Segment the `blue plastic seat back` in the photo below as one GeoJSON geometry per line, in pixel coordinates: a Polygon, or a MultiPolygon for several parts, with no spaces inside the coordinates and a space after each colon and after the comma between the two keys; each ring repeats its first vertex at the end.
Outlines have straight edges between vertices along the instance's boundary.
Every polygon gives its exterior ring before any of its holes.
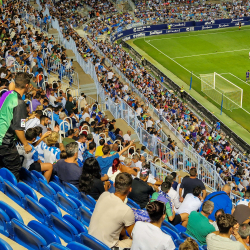
{"type": "Polygon", "coordinates": [[[42,175],[43,174],[35,170],[30,171],[38,178],[36,179],[41,179],[47,182],[46,178],[42,175]]]}
{"type": "Polygon", "coordinates": [[[92,250],[86,246],[83,245],[83,244],[76,242],[71,242],[67,245],[67,249],[68,248],[71,250],[92,250]]]}
{"type": "Polygon", "coordinates": [[[24,168],[21,168],[20,173],[20,179],[24,182],[29,186],[35,189],[36,190],[37,190],[38,184],[38,180],[36,176],[30,171],[24,168]]]}
{"type": "Polygon", "coordinates": [[[175,231],[178,235],[179,233],[179,232],[177,228],[174,227],[176,226],[174,226],[169,222],[165,220],[164,220],[162,224],[162,226],[164,226],[169,228],[173,231],[175,231]]]}
{"type": "Polygon", "coordinates": [[[14,219],[14,218],[18,220],[23,223],[23,220],[21,216],[16,210],[6,203],[2,201],[0,201],[0,209],[1,209],[9,216],[10,220],[14,219]]]}
{"type": "Polygon", "coordinates": [[[3,179],[7,180],[13,184],[13,185],[17,185],[17,182],[16,178],[12,172],[5,168],[1,168],[0,171],[0,175],[3,179]]]}
{"type": "Polygon", "coordinates": [[[65,193],[63,188],[61,187],[56,183],[52,181],[48,183],[55,191],[57,193],[58,192],[65,193]]]}
{"type": "Polygon", "coordinates": [[[46,208],[37,201],[35,200],[31,197],[27,195],[25,197],[25,205],[26,211],[33,215],[36,219],[40,221],[40,222],[47,223],[47,219],[49,215],[49,213],[46,208]]]}
{"type": "Polygon", "coordinates": [[[38,191],[44,196],[53,201],[56,201],[56,193],[54,189],[46,183],[48,182],[41,179],[39,179],[38,182],[38,191]]]}
{"type": "Polygon", "coordinates": [[[127,198],[128,202],[127,200],[127,205],[132,208],[141,209],[139,205],[135,202],[129,198],[127,198]]]}
{"type": "Polygon", "coordinates": [[[79,220],[80,218],[80,220],[85,226],[89,227],[90,221],[92,216],[92,212],[85,207],[83,206],[79,208],[80,216],[79,220]]]}
{"type": "Polygon", "coordinates": [[[37,221],[33,220],[28,223],[28,227],[29,227],[35,231],[43,237],[47,243],[47,245],[48,245],[54,242],[61,244],[60,238],[58,236],[54,231],[41,223],[37,221]]]}
{"type": "Polygon", "coordinates": [[[56,243],[51,243],[48,247],[49,250],[70,250],[70,249],[60,244],[56,243]]]}
{"type": "Polygon", "coordinates": [[[58,176],[54,175],[53,176],[51,179],[51,181],[55,182],[55,183],[64,189],[63,183],[61,181],[58,176]]]}
{"type": "Polygon", "coordinates": [[[0,191],[4,192],[4,180],[0,175],[0,191]]]}
{"type": "Polygon", "coordinates": [[[88,234],[82,233],[82,235],[81,233],[77,239],[77,241],[83,244],[91,249],[100,250],[110,250],[110,248],[106,245],[94,237],[88,234]]]}
{"type": "Polygon", "coordinates": [[[13,250],[13,248],[6,242],[4,240],[0,238],[0,249],[3,250],[13,250]]]}
{"type": "Polygon", "coordinates": [[[53,213],[52,212],[56,213],[61,216],[62,216],[62,214],[60,208],[53,202],[47,198],[45,197],[41,197],[39,201],[39,203],[45,207],[48,211],[49,214],[53,213]]]}
{"type": "Polygon", "coordinates": [[[173,241],[177,240],[175,239],[180,239],[181,238],[179,234],[178,234],[174,231],[167,227],[163,226],[162,228],[161,226],[161,230],[165,233],[171,236],[173,241]]]}
{"type": "Polygon", "coordinates": [[[176,239],[175,242],[174,242],[177,247],[180,247],[178,246],[184,242],[184,240],[182,239],[176,239]]]}
{"type": "Polygon", "coordinates": [[[15,219],[14,219],[11,221],[10,238],[13,240],[24,247],[28,249],[36,250],[40,250],[44,249],[47,245],[47,244],[44,238],[30,228],[26,226],[22,223],[15,219]]]}
{"type": "Polygon", "coordinates": [[[64,210],[71,215],[74,215],[72,216],[77,217],[79,214],[78,205],[77,207],[76,203],[66,196],[65,194],[58,192],[57,194],[58,202],[58,206],[64,210]]]}
{"type": "Polygon", "coordinates": [[[67,242],[75,241],[77,234],[78,236],[78,232],[77,230],[73,225],[63,218],[57,214],[53,213],[49,216],[49,227],[62,239],[66,242],[69,243],[67,242]]]}
{"type": "Polygon", "coordinates": [[[24,195],[22,191],[10,182],[6,180],[4,180],[5,190],[5,194],[19,205],[23,207],[24,206],[23,202],[24,198],[24,195]]]}
{"type": "Polygon", "coordinates": [[[8,229],[8,222],[9,224],[11,220],[10,219],[8,215],[1,209],[0,210],[0,233],[1,233],[6,236],[8,237],[9,236],[8,229]]]}
{"type": "Polygon", "coordinates": [[[63,182],[64,189],[66,194],[71,195],[77,197],[79,197],[79,190],[73,185],[69,183],[65,182],[63,182]]]}
{"type": "Polygon", "coordinates": [[[37,196],[35,192],[31,187],[26,184],[22,182],[19,182],[17,185],[17,187],[25,194],[23,195],[28,195],[37,201],[38,201],[38,200],[37,196]]]}
{"type": "Polygon", "coordinates": [[[92,211],[94,210],[96,203],[96,202],[91,196],[87,195],[82,192],[80,194],[80,198],[84,205],[90,209],[92,211]]]}
{"type": "Polygon", "coordinates": [[[68,199],[69,198],[73,201],[75,202],[78,207],[78,208],[82,206],[84,206],[83,202],[77,198],[71,195],[68,195],[68,199]]]}
{"type": "Polygon", "coordinates": [[[67,214],[63,216],[63,218],[73,225],[76,229],[78,232],[78,234],[83,233],[88,233],[88,231],[86,227],[78,220],[72,216],[67,214]]]}

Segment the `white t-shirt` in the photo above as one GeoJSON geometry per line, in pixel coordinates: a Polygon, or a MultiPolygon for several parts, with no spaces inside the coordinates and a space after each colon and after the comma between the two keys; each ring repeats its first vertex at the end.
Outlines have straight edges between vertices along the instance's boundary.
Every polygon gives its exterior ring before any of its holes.
{"type": "Polygon", "coordinates": [[[56,103],[55,105],[56,97],[51,95],[49,97],[49,101],[50,103],[53,107],[57,107],[56,103]]]}
{"type": "Polygon", "coordinates": [[[132,232],[133,243],[132,244],[131,250],[173,250],[175,249],[175,245],[171,237],[163,232],[161,229],[151,224],[152,223],[138,221],[135,225],[132,232]]]}
{"type": "Polygon", "coordinates": [[[25,131],[30,128],[33,128],[39,125],[40,123],[40,118],[39,120],[36,116],[35,118],[28,120],[25,125],[25,131]]]}
{"type": "Polygon", "coordinates": [[[127,134],[126,133],[123,137],[123,138],[125,141],[129,141],[130,142],[131,141],[131,137],[127,134]]]}
{"type": "Polygon", "coordinates": [[[152,127],[153,123],[151,120],[148,120],[146,123],[147,128],[150,127],[152,127]]]}
{"type": "Polygon", "coordinates": [[[168,195],[171,199],[171,200],[174,205],[175,211],[180,207],[182,203],[179,201],[179,193],[178,195],[177,191],[174,190],[172,186],[168,193],[168,195]]]}
{"type": "Polygon", "coordinates": [[[197,211],[200,207],[202,203],[200,199],[199,198],[194,196],[194,195],[190,193],[186,195],[184,200],[179,208],[179,209],[175,212],[179,214],[186,213],[190,214],[193,211],[197,211]]]}
{"type": "Polygon", "coordinates": [[[114,74],[113,72],[108,72],[108,79],[112,79],[112,78],[114,74]]]}

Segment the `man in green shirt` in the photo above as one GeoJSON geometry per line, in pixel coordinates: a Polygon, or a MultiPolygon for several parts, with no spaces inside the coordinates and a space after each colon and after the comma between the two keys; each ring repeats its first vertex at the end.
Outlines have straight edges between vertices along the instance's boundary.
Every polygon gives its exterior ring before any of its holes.
{"type": "Polygon", "coordinates": [[[194,238],[202,245],[206,245],[206,236],[211,233],[215,231],[216,231],[214,227],[209,221],[208,216],[212,213],[214,208],[214,204],[212,201],[208,200],[203,203],[201,212],[198,212],[194,211],[190,213],[188,222],[187,227],[187,231],[185,232],[194,238]]]}

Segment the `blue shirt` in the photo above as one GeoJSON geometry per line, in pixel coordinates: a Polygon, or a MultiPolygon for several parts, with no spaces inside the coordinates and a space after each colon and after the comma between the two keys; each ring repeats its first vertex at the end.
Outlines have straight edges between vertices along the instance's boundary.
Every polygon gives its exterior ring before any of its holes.
{"type": "Polygon", "coordinates": [[[105,174],[107,174],[109,168],[112,166],[114,159],[119,158],[119,154],[117,153],[112,156],[109,156],[105,158],[104,158],[101,156],[97,158],[97,160],[100,166],[101,170],[102,177],[105,174]]]}
{"type": "Polygon", "coordinates": [[[94,157],[96,157],[87,150],[85,150],[83,154],[83,158],[82,162],[84,165],[84,162],[89,158],[94,157]]]}
{"type": "MultiPolygon", "coordinates": [[[[218,209],[223,209],[226,214],[231,214],[232,206],[232,202],[228,195],[224,191],[220,191],[218,192],[214,192],[210,194],[205,198],[204,202],[210,199],[214,204],[214,209],[211,215],[208,216],[208,218],[214,221],[215,221],[215,214],[218,209]]],[[[202,210],[202,206],[201,205],[200,211],[202,210]]]]}

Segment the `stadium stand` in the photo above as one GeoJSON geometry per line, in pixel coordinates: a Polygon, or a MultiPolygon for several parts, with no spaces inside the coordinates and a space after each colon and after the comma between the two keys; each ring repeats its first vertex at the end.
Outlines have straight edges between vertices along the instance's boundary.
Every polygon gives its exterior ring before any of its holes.
{"type": "MultiPolygon", "coordinates": [[[[114,247],[137,249],[152,249],[157,241],[167,249],[183,249],[184,245],[192,244],[193,249],[206,249],[206,243],[211,249],[217,240],[223,243],[221,235],[225,234],[225,222],[228,226],[226,234],[228,249],[245,249],[248,243],[244,234],[237,231],[237,223],[245,222],[249,217],[239,217],[239,210],[248,208],[249,198],[249,183],[248,160],[240,158],[239,152],[230,145],[220,131],[219,124],[216,129],[212,129],[151,75],[117,44],[112,45],[107,41],[98,41],[96,36],[133,22],[131,14],[117,13],[114,3],[103,1],[85,1],[83,5],[88,5],[96,19],[89,23],[86,30],[90,36],[81,37],[77,31],[88,19],[78,12],[83,6],[79,1],[60,1],[55,4],[49,1],[41,5],[37,0],[39,11],[27,2],[12,1],[2,2],[1,55],[1,76],[0,123],[2,127],[0,150],[1,159],[0,180],[0,249],[98,249],[102,250],[114,247]],[[67,53],[69,47],[74,52],[78,63],[94,79],[101,101],[94,100],[79,91],[79,78],[67,53]],[[175,141],[161,129],[159,124],[165,121],[178,131],[185,146],[192,146],[189,151],[176,147],[175,141]],[[238,202],[233,215],[218,214],[218,210],[223,209],[225,213],[230,213],[223,202],[215,196],[231,194],[227,191],[229,186],[238,202]],[[192,205],[197,199],[204,203],[198,213],[192,206],[188,207],[188,212],[178,213],[178,202],[193,201],[184,203],[192,205]],[[122,117],[132,129],[127,131],[117,125],[122,117]],[[48,32],[51,27],[57,29],[60,43],[48,32]],[[132,185],[136,192],[134,196],[140,205],[128,198],[132,185]],[[140,148],[131,135],[131,130],[139,134],[140,148]],[[142,209],[140,198],[146,196],[147,203],[142,209]],[[198,187],[203,191],[203,197],[193,190],[198,187]],[[191,173],[181,180],[183,173],[180,169],[191,173]],[[158,115],[160,122],[153,120],[153,113],[158,115]],[[171,170],[177,170],[179,181],[173,181],[177,174],[171,170]],[[232,230],[236,241],[229,239],[232,230]],[[218,236],[212,233],[218,227],[219,231],[218,236]],[[206,190],[213,193],[206,198],[206,190]],[[14,134],[19,138],[19,142],[14,141],[14,134]],[[211,214],[215,214],[213,220],[209,221],[211,214]],[[125,229],[134,242],[126,236],[125,229]],[[200,158],[193,159],[191,154],[196,155],[200,158]],[[189,217],[188,223],[184,224],[185,218],[189,217]],[[13,161],[9,156],[16,157],[13,161]],[[119,240],[120,233],[123,240],[119,240]]],[[[166,2],[171,8],[191,12],[195,9],[199,13],[210,12],[204,17],[207,21],[215,14],[220,18],[219,7],[215,5],[198,6],[166,2]]],[[[143,7],[144,3],[137,2],[136,18],[150,19],[152,9],[157,16],[156,2],[152,1],[143,7]]],[[[172,12],[174,18],[180,18],[180,14],[172,12]]],[[[233,208],[231,199],[227,207],[233,208]]],[[[167,13],[163,7],[160,13],[167,13]]],[[[198,14],[191,18],[199,18],[198,14]]],[[[238,12],[244,11],[239,7],[238,12]]]]}

